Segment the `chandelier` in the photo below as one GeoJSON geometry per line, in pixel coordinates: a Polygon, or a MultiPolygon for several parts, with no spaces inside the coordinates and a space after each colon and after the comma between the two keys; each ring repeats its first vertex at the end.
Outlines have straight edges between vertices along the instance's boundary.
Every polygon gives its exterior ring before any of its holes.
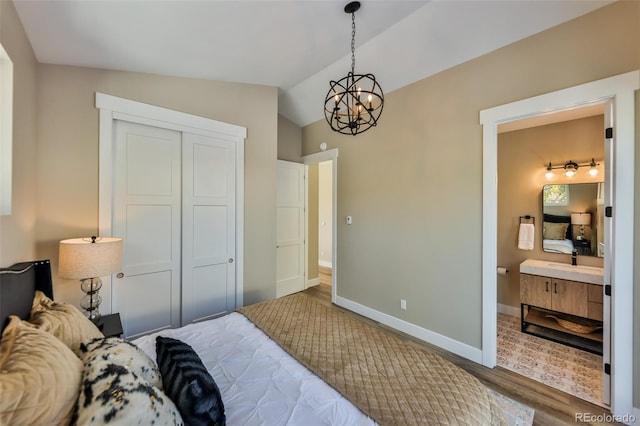
{"type": "Polygon", "coordinates": [[[355,13],[360,7],[360,1],[348,2],[343,11],[352,15],[351,64],[351,70],[346,76],[337,81],[330,81],[330,88],[326,96],[324,106],[326,120],[333,130],[345,134],[356,135],[376,126],[382,111],[384,102],[384,96],[381,88],[373,74],[355,74],[355,13]]]}

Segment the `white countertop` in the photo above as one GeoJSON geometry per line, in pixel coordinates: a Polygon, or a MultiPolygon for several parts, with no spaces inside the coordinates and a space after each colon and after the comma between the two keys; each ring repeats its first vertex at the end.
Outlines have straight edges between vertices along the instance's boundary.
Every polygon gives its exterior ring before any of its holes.
{"type": "Polygon", "coordinates": [[[540,260],[528,259],[520,264],[520,272],[528,274],[544,276],[594,284],[603,285],[604,268],[600,267],[579,265],[575,266],[570,264],[540,260]]]}

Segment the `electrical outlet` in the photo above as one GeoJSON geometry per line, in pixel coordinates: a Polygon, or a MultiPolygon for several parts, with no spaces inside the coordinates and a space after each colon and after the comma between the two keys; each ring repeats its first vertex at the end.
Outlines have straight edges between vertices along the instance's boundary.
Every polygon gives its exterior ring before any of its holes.
{"type": "Polygon", "coordinates": [[[407,304],[405,299],[400,299],[400,306],[402,310],[406,310],[407,308],[407,304]]]}

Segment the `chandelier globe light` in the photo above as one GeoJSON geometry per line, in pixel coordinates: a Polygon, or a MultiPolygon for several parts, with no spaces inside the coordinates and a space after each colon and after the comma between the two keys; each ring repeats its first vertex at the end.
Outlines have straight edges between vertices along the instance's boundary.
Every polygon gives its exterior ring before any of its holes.
{"type": "Polygon", "coordinates": [[[355,1],[347,4],[344,9],[345,13],[352,14],[351,66],[351,71],[344,77],[336,81],[330,81],[330,88],[326,96],[324,106],[326,120],[334,131],[344,134],[357,135],[377,125],[384,103],[384,96],[381,88],[373,74],[355,74],[355,13],[360,7],[360,2],[355,1]]]}

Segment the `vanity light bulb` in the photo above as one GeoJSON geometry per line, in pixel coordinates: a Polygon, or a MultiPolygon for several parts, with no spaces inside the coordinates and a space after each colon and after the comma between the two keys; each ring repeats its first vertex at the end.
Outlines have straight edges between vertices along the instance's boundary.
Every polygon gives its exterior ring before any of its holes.
{"type": "Polygon", "coordinates": [[[573,177],[575,174],[575,170],[571,169],[569,169],[565,171],[565,175],[568,177],[573,177]]]}
{"type": "Polygon", "coordinates": [[[588,171],[589,175],[594,176],[596,176],[598,173],[598,169],[594,167],[593,167],[588,171]]]}
{"type": "Polygon", "coordinates": [[[545,174],[545,176],[547,179],[551,179],[554,175],[552,171],[552,170],[549,169],[545,174]]]}

